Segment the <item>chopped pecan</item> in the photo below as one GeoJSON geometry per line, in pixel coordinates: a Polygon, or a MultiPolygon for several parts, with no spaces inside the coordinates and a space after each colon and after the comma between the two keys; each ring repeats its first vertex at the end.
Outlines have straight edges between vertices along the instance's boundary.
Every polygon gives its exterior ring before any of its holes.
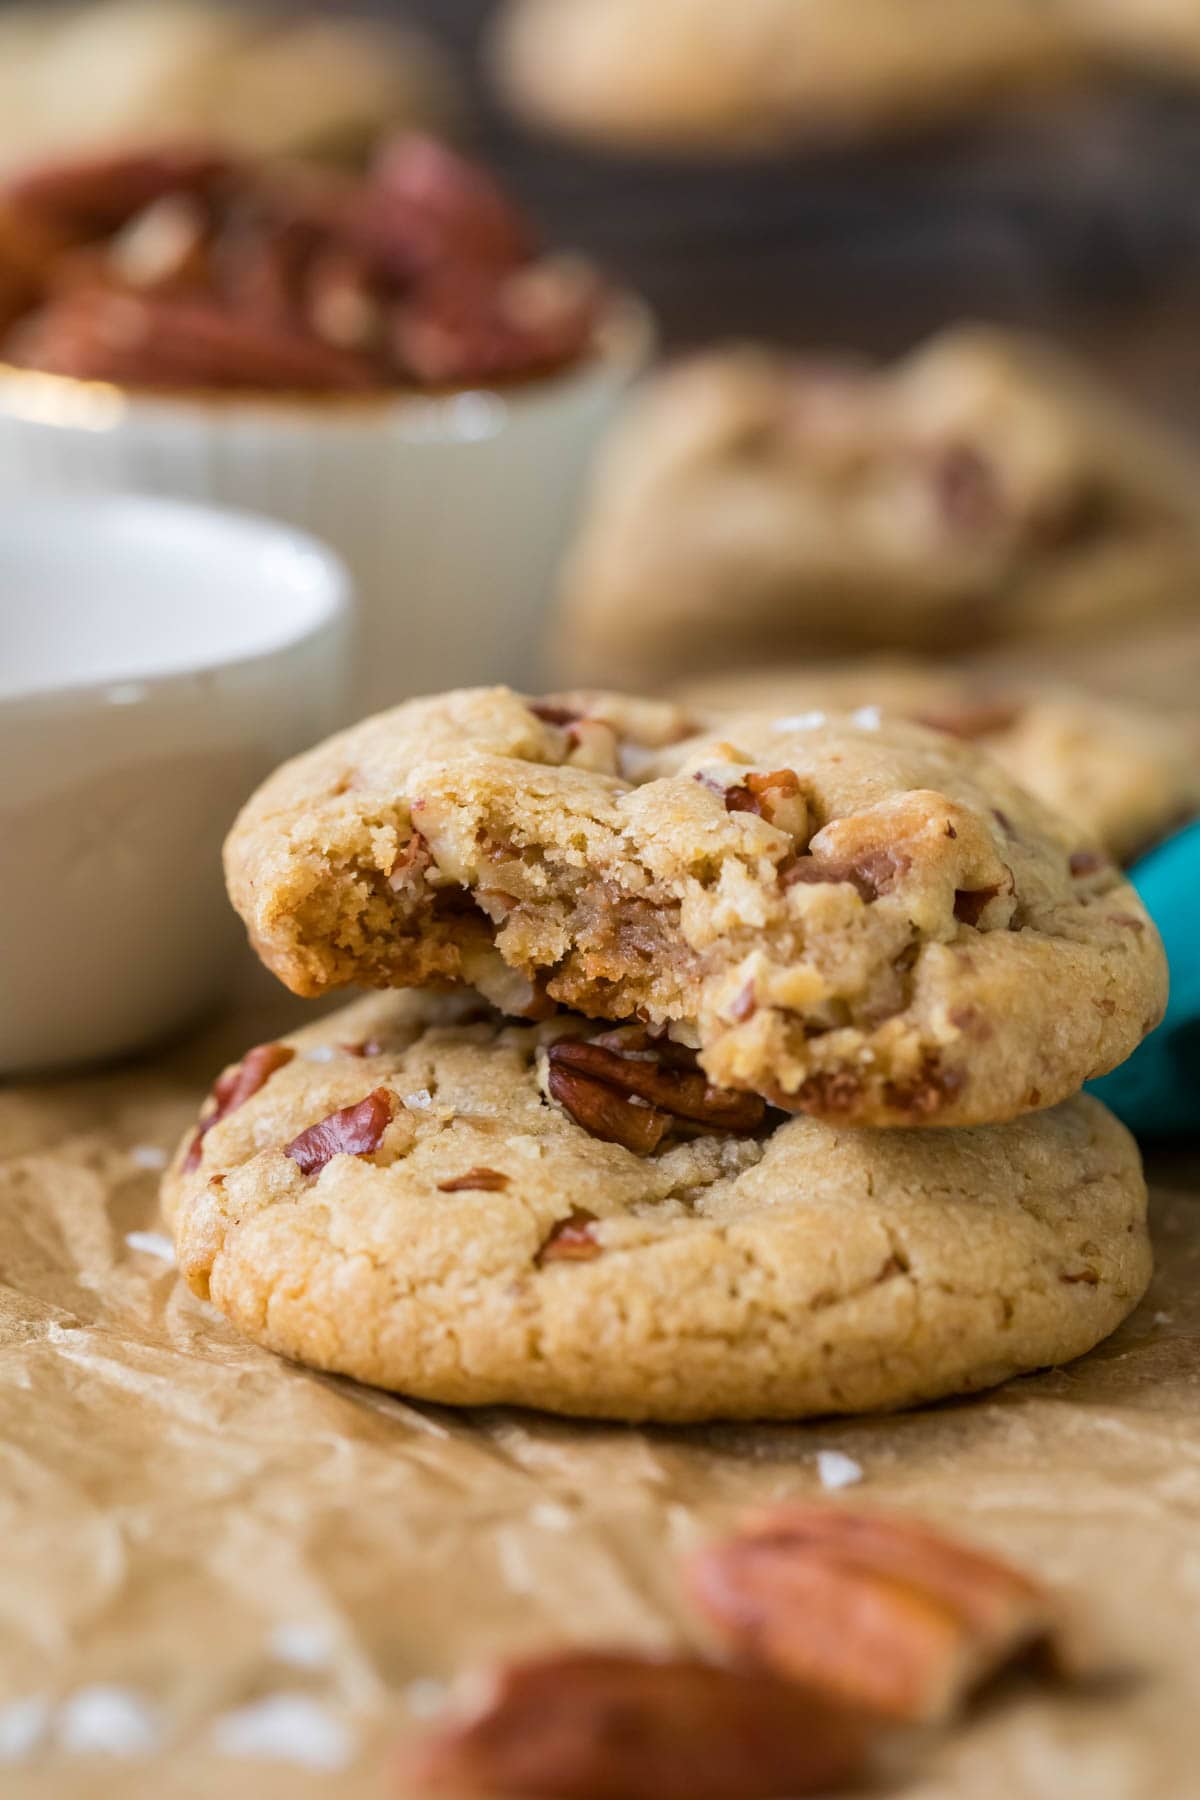
{"type": "Polygon", "coordinates": [[[501,1172],[485,1166],[476,1166],[460,1175],[438,1183],[438,1191],[448,1193],[464,1191],[503,1191],[508,1185],[509,1178],[501,1172]]]}
{"type": "Polygon", "coordinates": [[[284,1148],[284,1152],[307,1177],[317,1174],[337,1155],[368,1156],[376,1151],[398,1105],[397,1097],[388,1089],[380,1088],[368,1094],[362,1101],[338,1110],[300,1133],[284,1148]]]}
{"type": "Polygon", "coordinates": [[[658,1147],[672,1123],[669,1116],[645,1104],[636,1104],[605,1083],[590,1079],[556,1061],[553,1053],[559,1046],[550,1046],[547,1086],[550,1095],[582,1128],[603,1141],[616,1143],[637,1154],[647,1155],[658,1147]]]}
{"type": "Polygon", "coordinates": [[[530,1800],[742,1800],[768,1800],[835,1791],[861,1775],[877,1726],[861,1715],[766,1675],[685,1658],[579,1651],[504,1666],[492,1674],[470,1714],[443,1725],[404,1755],[402,1773],[406,1792],[523,1796],[530,1800]]]}
{"type": "Polygon", "coordinates": [[[263,1087],[272,1074],[293,1060],[295,1053],[294,1049],[282,1043],[272,1042],[252,1047],[240,1062],[219,1077],[212,1091],[210,1109],[202,1119],[191,1141],[183,1163],[184,1170],[189,1172],[199,1165],[201,1158],[204,1138],[218,1123],[246,1102],[263,1087]]]}
{"type": "Polygon", "coordinates": [[[725,809],[730,812],[750,812],[794,836],[803,835],[808,821],[807,805],[799,779],[791,769],[782,769],[763,773],[748,771],[742,782],[724,788],[725,809]]]}
{"type": "Polygon", "coordinates": [[[578,722],[586,716],[577,710],[553,703],[540,701],[530,701],[527,709],[542,722],[566,729],[578,722]]]}
{"type": "Polygon", "coordinates": [[[738,1534],[701,1551],[688,1566],[688,1587],[702,1609],[735,1649],[776,1674],[831,1694],[848,1704],[901,1720],[932,1720],[948,1716],[973,1688],[1024,1653],[1051,1639],[1058,1622],[1055,1603],[1039,1584],[1003,1563],[914,1521],[797,1503],[767,1510],[738,1534]]]}
{"type": "Polygon", "coordinates": [[[909,859],[901,852],[894,850],[878,850],[865,853],[853,860],[823,857],[808,853],[792,858],[780,865],[779,880],[786,889],[794,885],[850,884],[865,903],[870,903],[889,891],[910,866],[909,859]]]}
{"type": "Polygon", "coordinates": [[[593,1260],[603,1252],[592,1230],[597,1217],[586,1209],[576,1208],[565,1218],[556,1223],[539,1249],[535,1259],[539,1265],[555,1261],[580,1261],[593,1260]]]}
{"type": "Polygon", "coordinates": [[[1093,850],[1086,849],[1070,853],[1068,861],[1069,872],[1072,877],[1079,879],[1099,872],[1108,866],[1108,859],[1103,853],[1093,850]]]}
{"type": "Polygon", "coordinates": [[[657,1056],[623,1053],[597,1042],[566,1039],[552,1045],[548,1053],[552,1066],[568,1069],[609,1086],[629,1097],[636,1096],[660,1111],[717,1130],[751,1132],[762,1124],[766,1106],[758,1095],[712,1087],[697,1067],[664,1067],[657,1056]]]}
{"type": "Polygon", "coordinates": [[[382,1054],[384,1047],[380,1041],[374,1038],[370,1038],[359,1042],[343,1042],[336,1047],[345,1054],[360,1058],[373,1058],[382,1054]]]}
{"type": "Polygon", "coordinates": [[[175,145],[153,149],[100,152],[47,163],[7,180],[2,191],[5,199],[28,211],[92,230],[115,229],[152,202],[167,194],[205,194],[232,181],[238,166],[225,154],[207,145],[175,145]]]}

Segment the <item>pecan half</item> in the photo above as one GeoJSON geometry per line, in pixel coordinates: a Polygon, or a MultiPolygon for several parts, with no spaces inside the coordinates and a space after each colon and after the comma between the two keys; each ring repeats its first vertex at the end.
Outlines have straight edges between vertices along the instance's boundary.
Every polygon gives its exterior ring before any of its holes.
{"type": "Polygon", "coordinates": [[[472,1714],[449,1722],[404,1755],[402,1773],[406,1792],[523,1796],[528,1800],[748,1800],[765,1800],[835,1791],[861,1775],[876,1728],[861,1716],[768,1676],[689,1659],[572,1650],[494,1670],[472,1714]]]}
{"type": "Polygon", "coordinates": [[[517,302],[529,277],[521,270],[498,280],[494,272],[463,265],[428,275],[394,310],[388,341],[397,369],[431,386],[451,384],[470,378],[498,378],[552,368],[584,352],[591,336],[596,318],[596,297],[585,301],[567,289],[557,309],[545,304],[534,319],[517,302]]]}
{"type": "Polygon", "coordinates": [[[155,149],[117,150],[61,159],[14,176],[3,185],[4,198],[27,211],[91,229],[114,229],[162,195],[183,193],[204,194],[231,180],[238,167],[227,155],[207,145],[175,145],[155,149]]]}
{"type": "Polygon", "coordinates": [[[419,133],[405,133],[386,144],[373,164],[367,188],[344,213],[342,227],[346,237],[388,277],[402,282],[447,261],[498,271],[522,263],[534,250],[526,221],[487,172],[436,140],[419,133]]]}
{"type": "Polygon", "coordinates": [[[947,1717],[974,1687],[1025,1652],[1050,1640],[1058,1622],[1054,1600],[1040,1585],[1002,1562],[911,1520],[798,1504],[770,1509],[751,1521],[740,1534],[702,1550],[688,1565],[687,1582],[697,1603],[735,1649],[777,1674],[832,1694],[844,1702],[901,1720],[927,1720],[947,1717]]]}
{"type": "Polygon", "coordinates": [[[338,1110],[300,1133],[284,1148],[284,1152],[307,1177],[317,1174],[337,1155],[368,1156],[376,1151],[397,1107],[397,1098],[389,1089],[379,1088],[367,1095],[362,1101],[338,1110]]]}
{"type": "Polygon", "coordinates": [[[692,1067],[666,1067],[655,1054],[625,1053],[599,1043],[567,1039],[552,1045],[548,1053],[552,1066],[569,1069],[631,1097],[636,1096],[666,1114],[718,1130],[749,1132],[758,1129],[765,1115],[765,1104],[757,1094],[714,1088],[692,1061],[692,1067]]]}
{"type": "Polygon", "coordinates": [[[210,1109],[202,1119],[191,1141],[182,1168],[190,1173],[201,1161],[204,1138],[219,1122],[241,1106],[263,1087],[272,1074],[294,1059],[295,1050],[277,1041],[252,1047],[240,1062],[219,1077],[212,1091],[210,1109]]]}
{"type": "Polygon", "coordinates": [[[265,326],[222,309],[216,302],[201,298],[138,294],[92,287],[65,293],[16,331],[8,353],[12,362],[63,375],[147,387],[237,387],[307,391],[361,391],[372,387],[376,380],[369,363],[281,325],[265,326]]]}
{"type": "Polygon", "coordinates": [[[502,1191],[508,1186],[509,1178],[503,1173],[488,1167],[479,1166],[471,1168],[460,1175],[437,1184],[438,1191],[448,1193],[467,1191],[502,1191]]]}
{"type": "Polygon", "coordinates": [[[636,1154],[647,1155],[657,1148],[672,1123],[669,1116],[645,1104],[635,1104],[626,1096],[606,1084],[587,1077],[555,1060],[554,1052],[559,1046],[550,1046],[547,1085],[549,1094],[582,1128],[603,1141],[616,1143],[636,1154]]]}
{"type": "Polygon", "coordinates": [[[596,1222],[596,1216],[585,1209],[574,1209],[568,1216],[556,1223],[538,1251],[535,1259],[539,1266],[547,1262],[593,1260],[603,1252],[591,1228],[596,1222]]]}

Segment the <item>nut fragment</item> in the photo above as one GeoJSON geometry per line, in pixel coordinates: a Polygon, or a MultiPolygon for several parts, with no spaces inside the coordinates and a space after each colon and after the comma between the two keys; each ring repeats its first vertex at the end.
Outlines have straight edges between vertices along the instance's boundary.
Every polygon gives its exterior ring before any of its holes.
{"type": "Polygon", "coordinates": [[[636,1096],[669,1115],[717,1130],[748,1132],[758,1129],[765,1115],[765,1103],[753,1093],[722,1089],[710,1085],[690,1054],[680,1046],[671,1046],[672,1060],[678,1059],[675,1067],[665,1067],[657,1054],[625,1053],[596,1041],[565,1040],[552,1045],[548,1054],[553,1066],[570,1069],[627,1095],[636,1096]]]}
{"type": "Polygon", "coordinates": [[[201,1159],[204,1138],[219,1122],[241,1106],[263,1087],[272,1074],[294,1059],[295,1050],[277,1041],[252,1047],[238,1064],[226,1071],[218,1079],[211,1094],[212,1106],[201,1121],[191,1141],[183,1163],[183,1169],[188,1172],[197,1167],[201,1159]]]}
{"type": "Polygon", "coordinates": [[[733,1647],[778,1675],[822,1689],[847,1703],[902,1720],[943,1719],[978,1684],[1034,1646],[1050,1642],[1058,1622],[1053,1599],[1041,1586],[1007,1565],[913,1521],[799,1504],[779,1506],[756,1516],[738,1535],[700,1551],[688,1567],[688,1585],[696,1601],[733,1647]]]}
{"type": "Polygon", "coordinates": [[[871,903],[890,890],[897,878],[906,872],[909,865],[907,858],[900,851],[873,851],[852,860],[819,856],[809,853],[794,857],[780,865],[779,878],[784,888],[799,885],[847,884],[853,886],[864,903],[871,903]]]}
{"type": "Polygon", "coordinates": [[[493,1672],[470,1714],[447,1723],[403,1756],[402,1781],[406,1792],[523,1796],[527,1800],[769,1800],[838,1790],[862,1773],[875,1727],[857,1714],[761,1673],[717,1666],[693,1659],[575,1651],[505,1666],[493,1672]]]}
{"type": "Polygon", "coordinates": [[[437,1184],[438,1191],[448,1193],[464,1191],[503,1191],[508,1185],[508,1177],[501,1172],[487,1167],[480,1166],[471,1168],[460,1175],[437,1184]]]}
{"type": "Polygon", "coordinates": [[[284,1152],[307,1177],[317,1174],[337,1155],[367,1156],[376,1151],[399,1103],[396,1096],[388,1089],[379,1088],[367,1095],[362,1101],[337,1111],[302,1132],[285,1147],[284,1152]]]}
{"type": "Polygon", "coordinates": [[[28,213],[94,229],[115,228],[154,201],[167,194],[205,194],[233,179],[237,165],[226,155],[208,145],[177,145],[155,148],[99,152],[50,162],[10,178],[3,187],[4,198],[28,213]]]}
{"type": "Polygon", "coordinates": [[[577,1124],[596,1138],[621,1145],[635,1154],[647,1155],[657,1148],[670,1126],[670,1117],[645,1104],[636,1105],[609,1085],[589,1078],[563,1065],[555,1059],[556,1046],[551,1046],[548,1056],[547,1087],[551,1098],[558,1102],[577,1124]]]}
{"type": "Polygon", "coordinates": [[[750,812],[796,837],[803,835],[808,823],[808,809],[798,777],[790,768],[763,773],[748,772],[743,781],[726,789],[724,797],[726,809],[731,812],[744,811],[750,812]]]}
{"type": "Polygon", "coordinates": [[[585,1209],[575,1209],[564,1219],[557,1222],[540,1248],[535,1259],[539,1265],[554,1261],[578,1261],[593,1260],[602,1253],[602,1247],[597,1241],[592,1230],[597,1218],[585,1209]]]}

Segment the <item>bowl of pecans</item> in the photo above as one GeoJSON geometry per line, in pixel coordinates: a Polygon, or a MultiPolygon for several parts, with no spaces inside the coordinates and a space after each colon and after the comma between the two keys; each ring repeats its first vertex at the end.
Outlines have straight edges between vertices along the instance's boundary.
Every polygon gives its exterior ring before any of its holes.
{"type": "Polygon", "coordinates": [[[140,491],[249,509],[307,529],[333,546],[349,564],[361,603],[354,705],[363,711],[439,685],[528,678],[538,659],[542,609],[590,454],[652,348],[653,326],[639,301],[610,290],[582,259],[543,254],[526,217],[485,170],[431,137],[409,133],[384,144],[365,176],[253,161],[200,143],[129,149],[36,167],[0,185],[0,485],[7,491],[140,491]]]}

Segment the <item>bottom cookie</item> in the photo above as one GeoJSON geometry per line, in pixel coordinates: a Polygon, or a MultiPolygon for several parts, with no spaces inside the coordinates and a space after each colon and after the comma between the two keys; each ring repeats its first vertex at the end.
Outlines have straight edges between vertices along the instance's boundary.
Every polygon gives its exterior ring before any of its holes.
{"type": "Polygon", "coordinates": [[[199,1128],[185,1140],[163,1185],[186,1279],[250,1338],[294,1360],[437,1403],[511,1403],[584,1417],[669,1421],[800,1416],[894,1408],[974,1390],[1080,1355],[1113,1330],[1143,1294],[1151,1271],[1144,1183],[1134,1140],[1098,1102],[1085,1096],[1001,1126],[951,1130],[851,1130],[761,1109],[753,1097],[710,1089],[680,1048],[564,1014],[538,1025],[507,1021],[472,997],[406,993],[372,997],[247,1058],[223,1076],[199,1128]]]}

